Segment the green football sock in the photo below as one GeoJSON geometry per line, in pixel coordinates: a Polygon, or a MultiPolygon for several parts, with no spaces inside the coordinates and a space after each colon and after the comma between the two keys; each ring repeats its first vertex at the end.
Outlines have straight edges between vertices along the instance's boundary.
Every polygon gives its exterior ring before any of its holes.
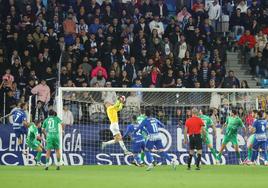
{"type": "Polygon", "coordinates": [[[38,152],[35,159],[37,162],[40,162],[41,158],[42,152],[38,152]]]}
{"type": "Polygon", "coordinates": [[[61,164],[60,163],[61,159],[59,158],[57,158],[57,166],[61,164]]]}
{"type": "Polygon", "coordinates": [[[217,157],[218,161],[219,160],[221,159],[222,153],[219,153],[217,157]]]}
{"type": "Polygon", "coordinates": [[[217,154],[215,149],[213,148],[210,149],[212,154],[215,159],[217,159],[217,154]]]}
{"type": "Polygon", "coordinates": [[[252,158],[252,148],[248,148],[248,157],[247,155],[248,160],[251,160],[252,158]]]}
{"type": "Polygon", "coordinates": [[[144,152],[141,152],[141,159],[144,163],[144,159],[145,155],[144,152]]]}
{"type": "Polygon", "coordinates": [[[238,152],[240,151],[236,152],[237,157],[240,161],[240,152],[238,152]]]}

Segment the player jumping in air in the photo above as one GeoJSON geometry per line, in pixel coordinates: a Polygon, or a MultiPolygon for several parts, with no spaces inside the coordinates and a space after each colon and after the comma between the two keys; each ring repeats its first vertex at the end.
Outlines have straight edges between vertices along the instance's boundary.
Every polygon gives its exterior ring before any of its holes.
{"type": "Polygon", "coordinates": [[[118,113],[123,107],[123,105],[125,101],[125,96],[120,96],[114,105],[107,102],[105,105],[107,110],[107,114],[110,121],[110,129],[115,139],[105,142],[102,143],[102,149],[109,145],[114,144],[118,142],[120,146],[124,152],[125,155],[132,155],[132,153],[128,151],[123,141],[122,136],[120,132],[119,127],[118,113]]]}
{"type": "Polygon", "coordinates": [[[45,119],[42,126],[42,130],[46,137],[46,151],[47,149],[46,156],[46,165],[45,170],[48,170],[49,165],[49,161],[52,149],[55,149],[56,153],[57,161],[56,166],[57,164],[57,170],[60,170],[60,160],[61,162],[60,153],[60,133],[59,126],[62,126],[62,131],[63,129],[63,127],[62,120],[58,117],[56,112],[52,110],[50,110],[48,116],[49,114],[49,117],[45,119]]]}
{"type": "Polygon", "coordinates": [[[212,120],[209,116],[205,115],[204,116],[204,111],[202,108],[199,112],[199,117],[204,121],[206,133],[204,134],[206,135],[202,134],[202,139],[205,140],[206,145],[207,145],[211,152],[214,158],[217,159],[217,152],[213,147],[212,140],[210,139],[208,131],[209,127],[212,127],[215,139],[216,137],[216,129],[215,125],[214,125],[212,120]]]}
{"type": "Polygon", "coordinates": [[[224,127],[227,126],[226,128],[226,132],[223,139],[222,145],[219,151],[219,153],[217,157],[217,160],[220,160],[222,155],[222,153],[228,143],[231,142],[234,147],[237,157],[239,161],[239,164],[242,164],[238,143],[237,134],[238,134],[238,130],[240,127],[244,127],[243,128],[246,133],[246,129],[242,121],[237,115],[237,111],[234,109],[230,112],[230,116],[227,119],[225,125],[224,123],[224,127]]]}
{"type": "Polygon", "coordinates": [[[147,117],[139,126],[134,132],[135,133],[137,133],[139,131],[145,131],[147,134],[148,135],[145,147],[145,154],[148,164],[149,162],[148,166],[147,171],[151,170],[153,167],[153,158],[151,154],[151,152],[154,148],[155,147],[162,158],[163,158],[169,161],[175,170],[176,168],[176,160],[171,158],[164,150],[161,137],[159,132],[158,127],[164,127],[164,126],[158,119],[151,117],[151,112],[148,108],[145,112],[145,114],[147,117]]]}
{"type": "Polygon", "coordinates": [[[129,135],[131,135],[132,144],[132,148],[134,156],[134,163],[136,166],[140,166],[144,164],[143,163],[139,155],[141,155],[139,154],[145,150],[145,140],[143,136],[140,131],[135,132],[135,131],[139,125],[137,122],[137,117],[135,116],[133,116],[133,123],[127,126],[127,129],[123,137],[124,138],[129,135]]]}
{"type": "Polygon", "coordinates": [[[28,127],[26,111],[28,108],[28,104],[26,103],[22,103],[21,105],[20,103],[20,108],[15,109],[12,113],[11,115],[12,117],[12,121],[13,129],[18,139],[19,146],[20,150],[24,152],[22,153],[25,154],[26,154],[26,151],[24,151],[23,150],[23,146],[22,137],[24,134],[27,134],[27,127],[28,127]]]}
{"type": "Polygon", "coordinates": [[[35,158],[37,166],[42,164],[40,162],[43,148],[41,142],[40,143],[41,138],[39,134],[38,133],[38,128],[41,128],[41,121],[37,121],[34,123],[30,123],[29,125],[27,137],[27,141],[26,142],[29,148],[30,148],[37,151],[37,154],[35,158]]]}
{"type": "Polygon", "coordinates": [[[253,145],[253,151],[251,160],[253,164],[257,159],[259,150],[261,149],[262,153],[263,151],[264,163],[266,165],[268,165],[267,148],[267,139],[266,135],[267,125],[267,120],[264,119],[262,111],[259,111],[257,120],[255,120],[251,129],[251,133],[255,133],[255,137],[253,145]]]}

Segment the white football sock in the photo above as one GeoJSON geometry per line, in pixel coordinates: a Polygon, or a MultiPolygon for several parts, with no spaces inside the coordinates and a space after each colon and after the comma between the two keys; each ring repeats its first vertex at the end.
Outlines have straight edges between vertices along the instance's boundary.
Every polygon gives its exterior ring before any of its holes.
{"type": "Polygon", "coordinates": [[[121,140],[120,139],[119,144],[120,146],[124,152],[128,151],[123,141],[121,140]]]}
{"type": "Polygon", "coordinates": [[[114,141],[116,140],[111,140],[103,143],[105,144],[103,145],[109,145],[117,143],[114,141]]]}

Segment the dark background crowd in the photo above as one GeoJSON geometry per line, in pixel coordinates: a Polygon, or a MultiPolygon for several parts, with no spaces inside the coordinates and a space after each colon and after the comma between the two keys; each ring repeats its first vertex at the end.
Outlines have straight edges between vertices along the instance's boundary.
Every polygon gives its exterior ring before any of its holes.
{"type": "Polygon", "coordinates": [[[243,0],[232,1],[226,0],[220,1],[216,0],[207,2],[200,0],[192,1],[136,0],[127,1],[115,0],[0,0],[1,23],[0,68],[1,87],[1,100],[5,102],[7,114],[18,102],[28,101],[30,95],[37,95],[37,103],[41,108],[48,104],[52,104],[57,86],[70,87],[136,87],[219,88],[231,88],[248,87],[246,81],[240,82],[233,71],[226,72],[227,50],[239,50],[241,55],[241,62],[250,64],[252,76],[264,77],[268,76],[267,54],[268,48],[267,42],[268,26],[268,1],[264,0],[260,1],[255,0],[247,2],[243,0]]]}

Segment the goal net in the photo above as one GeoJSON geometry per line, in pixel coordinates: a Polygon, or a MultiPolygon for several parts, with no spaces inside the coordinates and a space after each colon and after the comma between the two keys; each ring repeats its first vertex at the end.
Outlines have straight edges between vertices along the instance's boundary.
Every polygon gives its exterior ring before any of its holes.
{"type": "MultiPolygon", "coordinates": [[[[213,141],[213,147],[217,150],[219,150],[223,137],[221,128],[227,117],[231,109],[236,108],[245,125],[248,126],[248,117],[253,109],[259,109],[266,110],[268,103],[268,94],[267,90],[259,89],[190,89],[144,88],[65,88],[59,88],[59,95],[57,101],[57,108],[58,114],[66,125],[62,140],[63,161],[67,165],[119,165],[130,164],[133,159],[131,156],[124,156],[123,152],[118,144],[110,145],[101,151],[101,143],[112,139],[113,137],[109,127],[109,122],[104,104],[105,102],[114,103],[118,96],[122,95],[126,96],[126,102],[122,110],[118,113],[119,117],[119,125],[122,135],[126,130],[127,125],[131,123],[133,115],[139,116],[144,108],[150,108],[153,112],[153,116],[157,118],[165,124],[165,127],[161,129],[162,143],[169,154],[178,159],[180,164],[186,164],[188,155],[188,146],[183,144],[183,132],[185,120],[192,114],[190,110],[194,107],[201,109],[205,109],[207,115],[211,117],[217,129],[216,138],[212,133],[212,128],[209,129],[209,133],[213,141]]],[[[222,160],[222,164],[238,164],[234,150],[230,142],[223,154],[222,160]]],[[[246,142],[246,135],[240,130],[238,137],[239,146],[242,160],[246,158],[247,151],[246,142]]],[[[202,164],[215,164],[215,160],[207,146],[203,144],[202,164]]],[[[130,138],[123,139],[129,151],[132,151],[130,138]]],[[[157,161],[162,164],[167,164],[155,153],[154,155],[157,161]]]]}

